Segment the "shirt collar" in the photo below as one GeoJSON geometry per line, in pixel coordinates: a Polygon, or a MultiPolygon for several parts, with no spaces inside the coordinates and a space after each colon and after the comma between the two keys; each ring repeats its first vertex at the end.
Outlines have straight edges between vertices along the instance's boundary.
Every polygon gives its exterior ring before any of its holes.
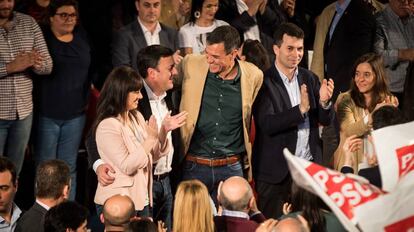
{"type": "Polygon", "coordinates": [[[148,96],[148,99],[151,100],[162,100],[166,97],[167,93],[165,91],[162,95],[158,96],[156,95],[148,85],[145,80],[144,78],[143,84],[144,82],[144,87],[148,96]]]}
{"type": "Polygon", "coordinates": [[[235,211],[223,209],[222,214],[224,216],[235,217],[239,218],[243,218],[249,220],[249,215],[247,213],[239,211],[235,211]]]}
{"type": "MultiPolygon", "coordinates": [[[[22,212],[18,206],[13,202],[11,214],[11,221],[10,225],[11,224],[17,220],[22,212]]],[[[6,223],[4,218],[1,215],[0,217],[0,224],[2,224],[6,223]]]]}
{"type": "Polygon", "coordinates": [[[44,208],[48,211],[50,208],[49,206],[36,199],[36,203],[43,207],[44,208]]]}
{"type": "Polygon", "coordinates": [[[351,0],[346,0],[341,4],[339,4],[338,0],[335,5],[337,14],[342,15],[344,11],[345,11],[349,4],[350,4],[351,0]]]}
{"type": "Polygon", "coordinates": [[[238,9],[239,14],[241,14],[245,11],[249,11],[247,10],[249,9],[246,3],[242,0],[236,0],[236,4],[238,9]]]}
{"type": "Polygon", "coordinates": [[[298,73],[298,68],[296,68],[293,76],[292,80],[288,80],[290,79],[280,70],[276,64],[275,65],[275,66],[281,78],[284,83],[288,84],[296,80],[294,79],[297,79],[298,73]]]}
{"type": "Polygon", "coordinates": [[[157,34],[161,31],[161,27],[159,22],[157,22],[156,29],[155,27],[154,33],[152,33],[146,28],[138,16],[137,19],[138,17],[138,22],[140,25],[142,29],[144,34],[150,33],[151,35],[156,34],[157,34]]]}
{"type": "MultiPolygon", "coordinates": [[[[237,59],[235,59],[235,65],[234,65],[237,69],[237,74],[235,78],[231,80],[225,80],[223,81],[235,83],[238,82],[241,77],[241,72],[239,64],[237,59]]],[[[218,74],[214,73],[211,73],[209,70],[208,72],[207,77],[213,77],[217,79],[221,79],[221,78],[218,74]]]]}

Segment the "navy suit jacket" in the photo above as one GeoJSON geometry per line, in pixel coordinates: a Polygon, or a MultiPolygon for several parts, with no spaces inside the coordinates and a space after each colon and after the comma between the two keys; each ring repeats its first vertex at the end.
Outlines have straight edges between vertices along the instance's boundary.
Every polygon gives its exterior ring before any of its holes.
{"type": "MultiPolygon", "coordinates": [[[[112,55],[112,63],[114,67],[124,65],[132,67],[137,71],[137,55],[139,51],[147,46],[147,43],[142,29],[137,19],[133,21],[133,22],[121,28],[118,32],[114,34],[111,47],[112,55]]],[[[173,50],[174,52],[177,48],[177,31],[171,28],[160,23],[161,27],[161,31],[159,32],[160,44],[173,50]]]]}
{"type": "Polygon", "coordinates": [[[357,58],[366,53],[373,51],[373,47],[375,34],[375,18],[373,17],[371,9],[361,0],[352,0],[337,24],[330,40],[329,39],[329,30],[328,30],[325,41],[324,48],[325,78],[332,78],[335,83],[335,87],[333,101],[335,101],[340,92],[344,92],[348,90],[353,76],[352,69],[357,58]]]}
{"type": "MultiPolygon", "coordinates": [[[[273,184],[281,183],[289,173],[288,166],[283,154],[283,149],[287,148],[294,154],[296,149],[298,125],[304,122],[305,119],[300,112],[299,105],[292,107],[287,90],[274,64],[272,67],[265,72],[263,85],[253,106],[253,114],[256,127],[256,135],[253,149],[252,162],[254,179],[273,184]]],[[[310,109],[307,114],[309,118],[310,127],[309,144],[311,153],[315,162],[320,163],[322,160],[321,141],[319,137],[319,122],[323,125],[328,125],[332,120],[334,116],[333,106],[325,110],[320,106],[319,99],[319,94],[320,84],[317,76],[313,73],[303,68],[299,67],[298,74],[298,81],[299,85],[306,84],[308,92],[310,105],[310,109]]]]}

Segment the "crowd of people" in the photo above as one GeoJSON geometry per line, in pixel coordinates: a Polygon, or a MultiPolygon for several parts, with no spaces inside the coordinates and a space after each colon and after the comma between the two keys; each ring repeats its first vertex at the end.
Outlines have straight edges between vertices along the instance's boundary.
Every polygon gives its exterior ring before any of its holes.
{"type": "Polygon", "coordinates": [[[367,1],[363,0],[144,0],[100,1],[95,3],[107,7],[101,22],[96,16],[94,2],[70,0],[0,0],[0,231],[87,231],[88,225],[94,231],[278,231],[346,231],[337,217],[317,196],[301,188],[293,180],[282,149],[287,148],[296,156],[342,172],[359,174],[377,187],[382,188],[380,169],[373,150],[372,131],[384,127],[414,120],[413,83],[414,63],[414,0],[367,1]],[[84,144],[87,151],[89,166],[96,174],[97,186],[86,186],[95,192],[94,203],[96,207],[90,211],[76,201],[78,169],[77,165],[78,151],[84,144]],[[14,201],[25,156],[35,162],[35,203],[24,213],[14,201]],[[87,223],[92,217],[96,217],[99,225],[87,223]]]}

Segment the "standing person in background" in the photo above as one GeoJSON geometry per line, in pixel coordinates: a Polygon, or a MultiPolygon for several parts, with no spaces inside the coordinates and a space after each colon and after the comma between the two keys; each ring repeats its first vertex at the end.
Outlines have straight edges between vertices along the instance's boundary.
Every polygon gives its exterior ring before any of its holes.
{"type": "Polygon", "coordinates": [[[92,73],[91,64],[91,49],[88,38],[85,31],[79,26],[77,26],[78,18],[78,8],[76,0],[55,0],[49,6],[48,10],[49,24],[44,30],[44,34],[54,65],[51,75],[46,78],[40,79],[35,81],[34,92],[34,97],[36,110],[34,131],[35,135],[34,150],[34,157],[36,166],[45,160],[56,159],[64,160],[70,166],[72,184],[71,188],[70,199],[74,200],[76,196],[77,183],[76,179],[77,169],[77,160],[78,152],[86,119],[85,112],[88,102],[88,98],[91,85],[91,77],[92,73]]]}
{"type": "Polygon", "coordinates": [[[111,48],[112,56],[112,65],[115,67],[123,65],[129,66],[133,68],[137,71],[137,53],[143,48],[150,45],[161,45],[169,48],[176,52],[177,48],[177,31],[159,22],[161,10],[161,0],[135,0],[135,6],[138,12],[138,16],[136,20],[123,27],[113,36],[111,48]]]}
{"type": "MultiPolygon", "coordinates": [[[[349,136],[354,135],[360,137],[364,137],[365,144],[367,144],[367,136],[370,132],[372,128],[372,114],[374,110],[384,104],[390,104],[398,106],[398,99],[391,95],[389,90],[388,81],[383,66],[383,62],[381,56],[373,53],[369,53],[358,58],[352,71],[354,74],[350,86],[350,90],[339,95],[336,103],[337,107],[337,118],[340,125],[340,144],[334,155],[334,168],[340,171],[345,161],[345,156],[342,148],[345,141],[349,136]]],[[[369,153],[367,145],[366,145],[354,153],[354,162],[352,167],[355,173],[358,173],[358,165],[362,163],[367,164],[367,160],[364,159],[364,153],[369,153]]]]}
{"type": "Polygon", "coordinates": [[[377,29],[374,50],[383,57],[386,72],[389,79],[389,86],[390,90],[398,99],[401,106],[403,105],[404,84],[407,76],[407,69],[410,62],[414,63],[414,11],[410,6],[414,5],[414,0],[390,0],[385,9],[377,15],[376,19],[377,25],[377,29]]]}
{"type": "Polygon", "coordinates": [[[218,9],[219,5],[219,0],[193,0],[192,3],[191,12],[189,22],[180,28],[179,35],[179,46],[184,57],[187,54],[203,54],[206,46],[206,42],[207,34],[214,30],[217,26],[228,25],[228,23],[224,21],[215,19],[215,15],[218,9]]]}
{"type": "Polygon", "coordinates": [[[52,60],[50,56],[42,33],[38,25],[32,17],[13,11],[14,5],[14,0],[0,0],[0,33],[3,39],[0,42],[0,148],[0,155],[8,156],[10,160],[14,163],[19,175],[24,159],[24,154],[29,138],[32,125],[32,113],[33,109],[32,94],[32,78],[31,71],[41,75],[50,74],[52,70],[52,60]]]}

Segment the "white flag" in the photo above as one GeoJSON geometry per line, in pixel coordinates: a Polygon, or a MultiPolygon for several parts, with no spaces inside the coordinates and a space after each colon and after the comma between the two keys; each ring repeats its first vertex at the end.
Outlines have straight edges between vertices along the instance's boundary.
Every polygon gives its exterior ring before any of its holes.
{"type": "Polygon", "coordinates": [[[364,204],[377,198],[385,193],[373,185],[363,178],[356,178],[352,175],[346,175],[336,171],[327,168],[312,162],[294,156],[286,149],[284,149],[284,154],[288,164],[292,177],[297,184],[320,197],[332,210],[347,230],[352,231],[359,231],[356,226],[358,219],[354,214],[354,208],[364,204]]]}
{"type": "Polygon", "coordinates": [[[400,179],[404,176],[410,175],[414,179],[414,122],[407,123],[383,128],[381,128],[372,132],[378,162],[380,169],[383,190],[388,191],[393,191],[400,179]]]}

